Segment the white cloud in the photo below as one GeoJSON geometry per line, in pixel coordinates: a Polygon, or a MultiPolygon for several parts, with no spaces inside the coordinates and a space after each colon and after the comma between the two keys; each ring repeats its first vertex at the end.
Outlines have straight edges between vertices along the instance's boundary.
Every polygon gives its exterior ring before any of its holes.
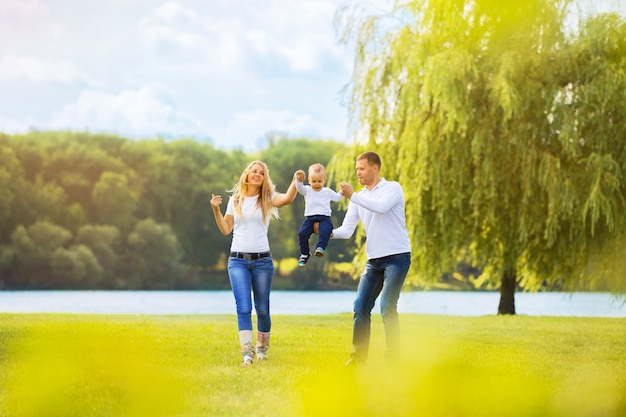
{"type": "Polygon", "coordinates": [[[30,130],[37,129],[40,124],[33,117],[29,116],[24,118],[20,118],[19,120],[14,119],[5,117],[0,117],[0,127],[2,132],[12,133],[19,134],[27,134],[30,130]]]}
{"type": "Polygon", "coordinates": [[[62,110],[54,114],[50,122],[51,127],[58,129],[67,129],[114,132],[133,137],[153,137],[159,135],[167,135],[177,131],[179,136],[190,135],[202,135],[203,131],[202,124],[186,113],[177,109],[168,91],[162,88],[153,86],[147,86],[136,90],[125,90],[116,95],[103,92],[93,91],[83,92],[76,102],[65,106],[62,110]]]}
{"type": "Polygon", "coordinates": [[[331,1],[307,1],[295,2],[287,0],[274,0],[255,10],[249,12],[247,17],[250,21],[249,28],[245,31],[250,48],[258,55],[267,59],[287,62],[289,70],[296,72],[313,72],[320,69],[327,58],[338,59],[336,40],[332,24],[337,2],[331,1]]]}
{"type": "Polygon", "coordinates": [[[149,0],[102,2],[86,7],[78,0],[51,0],[44,5],[44,0],[8,0],[14,9],[29,4],[34,14],[38,4],[43,7],[38,15],[11,20],[8,26],[0,28],[0,34],[11,37],[12,42],[0,43],[0,81],[3,91],[10,99],[0,104],[0,131],[13,132],[26,126],[38,129],[64,129],[113,132],[128,137],[174,137],[191,136],[201,139],[209,137],[221,148],[257,147],[267,134],[278,131],[290,136],[326,137],[341,140],[345,137],[345,112],[337,102],[338,92],[349,79],[350,53],[337,44],[333,26],[333,16],[340,2],[336,0],[265,0],[258,2],[245,0],[149,0]]]}
{"type": "Polygon", "coordinates": [[[90,83],[88,76],[70,62],[66,61],[50,61],[42,60],[28,56],[4,56],[0,58],[0,82],[19,80],[24,80],[36,83],[58,83],[62,84],[85,83],[90,83]]]}
{"type": "Polygon", "coordinates": [[[156,8],[152,14],[154,18],[163,20],[169,22],[173,22],[179,20],[183,24],[190,22],[198,21],[198,14],[193,11],[182,6],[175,2],[168,2],[156,8]]]}
{"type": "Polygon", "coordinates": [[[151,45],[157,45],[163,43],[181,47],[184,49],[193,49],[199,46],[203,43],[202,29],[203,23],[197,14],[192,10],[182,7],[177,3],[171,2],[159,6],[140,21],[138,30],[141,38],[151,45]]]}
{"type": "Polygon", "coordinates": [[[43,1],[37,0],[2,0],[2,4],[0,7],[0,16],[17,17],[26,17],[44,13],[48,10],[48,6],[43,1]]]}
{"type": "Polygon", "coordinates": [[[154,9],[140,20],[137,31],[141,40],[162,53],[174,53],[187,52],[194,60],[204,60],[213,72],[215,67],[231,71],[236,67],[256,67],[298,72],[312,72],[319,69],[326,59],[341,59],[335,40],[332,24],[336,1],[314,1],[294,2],[290,0],[276,0],[260,3],[234,0],[230,2],[221,2],[218,6],[195,10],[173,2],[164,4],[154,9]]]}
{"type": "Polygon", "coordinates": [[[322,123],[310,115],[301,113],[291,110],[284,110],[274,111],[262,109],[244,111],[235,113],[225,126],[217,131],[215,136],[221,139],[216,145],[225,148],[231,148],[237,145],[245,145],[244,149],[250,150],[258,146],[263,146],[267,135],[277,133],[292,137],[304,137],[331,138],[340,139],[344,130],[342,126],[331,126],[322,123]]]}

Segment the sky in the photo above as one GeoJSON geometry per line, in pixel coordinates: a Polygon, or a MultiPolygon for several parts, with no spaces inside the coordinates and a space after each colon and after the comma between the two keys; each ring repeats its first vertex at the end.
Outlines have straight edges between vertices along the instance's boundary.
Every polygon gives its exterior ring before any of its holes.
{"type": "MultiPolygon", "coordinates": [[[[262,149],[271,135],[329,139],[350,143],[352,139],[348,123],[347,97],[344,88],[351,80],[355,46],[341,44],[333,22],[339,7],[355,5],[356,1],[312,0],[0,0],[0,132],[12,134],[38,130],[69,130],[111,133],[138,139],[188,137],[212,143],[217,148],[228,150],[238,148],[250,152],[262,149]]],[[[393,0],[368,0],[365,4],[379,11],[390,11],[393,0]]]]}
{"type": "MultiPolygon", "coordinates": [[[[11,134],[39,130],[71,130],[112,133],[137,139],[190,137],[211,143],[221,149],[239,148],[250,151],[262,148],[268,136],[276,133],[292,137],[324,138],[349,143],[347,97],[341,90],[350,82],[353,63],[353,48],[340,43],[333,22],[338,7],[352,4],[344,1],[300,0],[0,0],[0,131],[11,134]]],[[[373,4],[391,7],[391,1],[377,0],[373,4]]]]}

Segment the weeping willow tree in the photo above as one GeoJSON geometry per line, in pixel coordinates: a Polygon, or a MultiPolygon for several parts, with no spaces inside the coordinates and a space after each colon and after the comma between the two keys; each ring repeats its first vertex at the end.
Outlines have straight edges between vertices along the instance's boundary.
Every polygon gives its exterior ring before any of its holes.
{"type": "MultiPolygon", "coordinates": [[[[407,221],[412,240],[413,270],[408,279],[424,285],[455,269],[461,260],[470,260],[483,271],[476,284],[500,289],[499,314],[515,314],[514,294],[517,288],[532,291],[556,287],[571,290],[597,288],[597,282],[609,282],[618,292],[626,289],[626,184],[626,104],[626,24],[617,13],[583,15],[571,0],[418,0],[395,4],[392,14],[343,21],[347,33],[355,34],[357,54],[351,91],[351,115],[358,138],[354,153],[364,149],[376,150],[383,158],[383,175],[404,185],[407,221]]],[[[333,176],[354,177],[354,155],[344,155],[333,162],[333,176]]]]}

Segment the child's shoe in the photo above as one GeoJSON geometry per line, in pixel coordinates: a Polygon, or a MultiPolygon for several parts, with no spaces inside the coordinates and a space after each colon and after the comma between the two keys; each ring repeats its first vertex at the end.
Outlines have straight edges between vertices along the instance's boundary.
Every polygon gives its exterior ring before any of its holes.
{"type": "Polygon", "coordinates": [[[315,256],[320,257],[324,256],[325,252],[324,248],[318,247],[315,252],[315,256]]]}
{"type": "Polygon", "coordinates": [[[310,253],[309,255],[300,255],[299,261],[298,265],[301,267],[304,267],[308,261],[310,257],[310,253]]]}

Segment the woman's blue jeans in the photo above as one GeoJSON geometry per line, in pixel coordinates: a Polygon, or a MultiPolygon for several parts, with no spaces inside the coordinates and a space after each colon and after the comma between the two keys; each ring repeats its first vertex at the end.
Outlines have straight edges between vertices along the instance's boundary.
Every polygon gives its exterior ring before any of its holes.
{"type": "Polygon", "coordinates": [[[228,272],[232,290],[235,299],[238,322],[238,330],[252,330],[252,293],[254,300],[254,306],[257,317],[257,330],[263,332],[269,332],[271,328],[270,307],[270,293],[274,271],[274,266],[272,257],[262,258],[263,259],[250,260],[235,258],[228,258],[228,272]]]}
{"type": "Polygon", "coordinates": [[[360,362],[367,361],[370,340],[371,312],[379,295],[380,295],[380,307],[385,333],[387,349],[386,357],[391,360],[398,354],[400,341],[400,330],[397,309],[397,303],[407,274],[411,263],[411,253],[403,253],[374,259],[369,259],[361,276],[354,305],[353,346],[351,357],[360,362]]]}

